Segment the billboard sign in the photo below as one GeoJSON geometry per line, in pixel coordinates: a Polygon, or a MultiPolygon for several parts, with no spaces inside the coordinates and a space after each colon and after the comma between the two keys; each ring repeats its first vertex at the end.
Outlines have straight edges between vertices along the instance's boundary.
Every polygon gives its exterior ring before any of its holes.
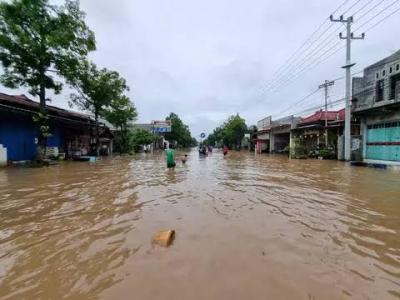
{"type": "Polygon", "coordinates": [[[153,133],[167,133],[172,131],[171,128],[171,121],[167,120],[162,120],[164,121],[152,121],[151,126],[152,124],[152,129],[153,133]]]}
{"type": "Polygon", "coordinates": [[[272,117],[270,116],[268,117],[267,117],[257,122],[257,125],[258,131],[265,130],[269,129],[271,125],[272,119],[272,117]]]}

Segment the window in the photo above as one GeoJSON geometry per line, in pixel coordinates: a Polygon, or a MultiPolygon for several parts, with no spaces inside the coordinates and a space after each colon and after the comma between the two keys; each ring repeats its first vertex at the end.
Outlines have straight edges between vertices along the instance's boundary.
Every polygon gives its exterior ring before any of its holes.
{"type": "Polygon", "coordinates": [[[390,66],[389,73],[391,74],[393,70],[392,66],[391,68],[390,66]]]}
{"type": "Polygon", "coordinates": [[[376,73],[376,79],[380,78],[379,77],[379,73],[376,73]]]}
{"type": "Polygon", "coordinates": [[[376,102],[379,102],[384,100],[384,80],[382,79],[378,81],[377,80],[376,87],[376,102]]]}
{"type": "Polygon", "coordinates": [[[386,70],[383,70],[382,72],[382,76],[385,76],[386,74],[386,70]]]}
{"type": "Polygon", "coordinates": [[[400,93],[400,73],[393,75],[390,78],[390,92],[389,99],[396,99],[396,97],[398,97],[400,93]]]}
{"type": "Polygon", "coordinates": [[[400,64],[397,64],[396,67],[396,71],[399,71],[400,67],[400,64]]]}

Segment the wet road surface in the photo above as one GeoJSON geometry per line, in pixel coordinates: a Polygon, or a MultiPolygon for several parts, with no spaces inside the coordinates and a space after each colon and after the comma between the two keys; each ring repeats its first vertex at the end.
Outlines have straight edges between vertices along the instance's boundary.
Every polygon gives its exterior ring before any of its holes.
{"type": "Polygon", "coordinates": [[[167,171],[163,154],[149,154],[105,159],[95,164],[68,162],[45,169],[0,169],[0,299],[307,299],[400,299],[400,172],[351,167],[341,162],[310,160],[289,160],[283,156],[254,155],[248,152],[230,153],[226,160],[219,151],[206,158],[199,158],[197,152],[191,152],[186,166],[179,163],[175,171],[167,171]],[[152,245],[151,238],[159,229],[174,228],[177,236],[170,249],[152,245]]]}

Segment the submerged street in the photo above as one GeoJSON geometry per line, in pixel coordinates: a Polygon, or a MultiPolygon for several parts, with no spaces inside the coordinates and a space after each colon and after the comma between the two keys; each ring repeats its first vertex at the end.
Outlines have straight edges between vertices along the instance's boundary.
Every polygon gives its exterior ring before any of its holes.
{"type": "Polygon", "coordinates": [[[82,162],[66,162],[44,169],[17,168],[0,170],[0,299],[278,299],[400,299],[400,175],[399,171],[351,167],[343,162],[311,160],[288,160],[285,156],[255,155],[246,151],[230,153],[225,159],[220,151],[201,159],[195,150],[190,152],[187,164],[183,166],[178,160],[176,170],[167,170],[163,153],[108,158],[93,164],[82,162]],[[175,240],[169,248],[152,245],[152,237],[157,231],[170,228],[176,230],[175,240]]]}

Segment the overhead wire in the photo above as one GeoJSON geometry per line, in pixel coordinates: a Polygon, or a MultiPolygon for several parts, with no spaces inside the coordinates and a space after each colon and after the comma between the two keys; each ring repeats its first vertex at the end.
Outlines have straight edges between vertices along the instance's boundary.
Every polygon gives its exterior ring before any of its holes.
{"type": "Polygon", "coordinates": [[[394,5],[400,1],[398,0],[396,0],[392,2],[383,9],[373,16],[373,17],[369,19],[361,25],[357,27],[354,31],[356,31],[358,30],[369,23],[374,19],[380,15],[388,9],[392,7],[394,5]]]}
{"type": "MultiPolygon", "coordinates": [[[[291,61],[298,53],[301,49],[302,51],[299,55],[301,55],[311,47],[320,37],[326,33],[326,31],[330,29],[333,25],[332,23],[328,23],[330,24],[328,28],[319,35],[307,48],[303,50],[302,49],[306,46],[323,27],[323,26],[329,22],[329,18],[326,18],[318,27],[295,51],[278,69],[271,77],[276,78],[280,73],[284,71],[287,66],[291,61]]],[[[350,0],[346,0],[340,4],[332,13],[333,14],[340,10],[343,6],[347,4],[350,0]]]]}
{"type": "MultiPolygon", "coordinates": [[[[331,46],[334,37],[328,36],[322,41],[304,57],[300,59],[299,64],[292,67],[295,68],[303,66],[314,54],[324,50],[329,46],[331,46]]],[[[267,91],[272,91],[280,87],[280,85],[289,81],[288,77],[294,77],[289,74],[284,74],[279,77],[281,78],[276,79],[274,85],[267,91]]],[[[372,0],[368,1],[355,12],[358,13],[367,8],[372,2],[372,0]]],[[[385,1],[385,0],[379,2],[362,15],[362,17],[366,16],[368,13],[377,7],[385,1]]],[[[361,0],[357,1],[344,12],[347,12],[361,2],[361,0]]],[[[395,4],[393,2],[392,4],[384,8],[383,11],[389,8],[395,4]]],[[[361,27],[367,23],[364,23],[361,27]]],[[[400,0],[396,0],[396,2],[400,0]]]]}
{"type": "MultiPolygon", "coordinates": [[[[270,90],[274,90],[280,87],[287,86],[294,80],[304,73],[311,70],[320,64],[325,61],[345,47],[345,46],[335,49],[339,42],[336,43],[332,46],[333,39],[326,38],[321,42],[320,40],[324,35],[332,26],[322,30],[326,24],[328,19],[325,19],[324,21],[309,37],[285,62],[274,74],[278,74],[269,85],[270,90]],[[295,73],[291,72],[288,74],[287,69],[297,63],[300,68],[295,73]],[[316,57],[313,54],[318,52],[323,53],[316,57]],[[320,30],[321,32],[318,36],[314,38],[320,30]],[[330,41],[330,43],[325,43],[326,41],[330,41]],[[326,49],[329,45],[331,48],[326,49]],[[317,45],[315,45],[318,41],[320,41],[317,45]],[[306,57],[302,57],[303,53],[306,57]],[[307,52],[308,50],[313,52],[307,52]],[[316,47],[312,48],[313,45],[316,47]]],[[[384,8],[378,13],[358,27],[357,30],[369,23],[400,0],[396,0],[384,8]]],[[[371,30],[400,10],[400,7],[385,17],[366,29],[365,32],[371,30]]],[[[356,24],[361,19],[368,15],[370,12],[381,5],[385,0],[381,0],[358,18],[356,24]]],[[[369,0],[356,10],[353,14],[357,14],[368,8],[373,2],[373,0],[369,0]]],[[[343,14],[348,12],[363,0],[358,0],[345,10],[343,14]]],[[[348,0],[342,3],[332,14],[334,14],[350,1],[348,0]]],[[[354,75],[364,72],[362,70],[358,72],[352,74],[354,75]]],[[[337,80],[343,79],[345,77],[343,76],[336,79],[337,80]]],[[[335,28],[336,33],[338,28],[335,28]]],[[[294,106],[299,105],[295,103],[294,106]]]]}

